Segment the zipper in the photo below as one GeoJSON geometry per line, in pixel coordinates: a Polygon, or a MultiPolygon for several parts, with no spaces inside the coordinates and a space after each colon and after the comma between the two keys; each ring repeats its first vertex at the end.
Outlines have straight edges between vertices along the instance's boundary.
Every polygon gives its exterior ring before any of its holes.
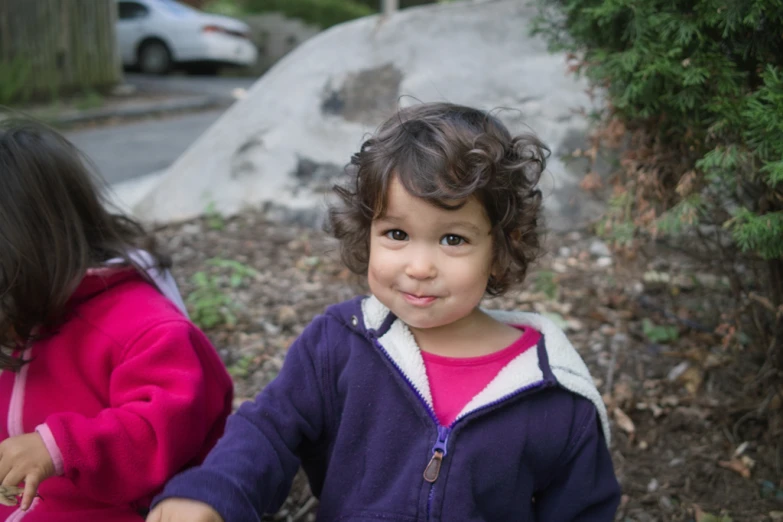
{"type": "Polygon", "coordinates": [[[438,436],[435,444],[432,449],[432,456],[423,473],[423,477],[426,482],[430,483],[430,487],[427,504],[427,520],[431,519],[431,510],[435,487],[435,482],[439,476],[443,458],[447,455],[447,448],[448,438],[452,430],[453,424],[448,427],[437,424],[438,436]]]}
{"type": "Polygon", "coordinates": [[[458,417],[448,426],[441,426],[433,409],[427,402],[419,390],[387,352],[375,336],[375,331],[371,329],[367,331],[373,343],[384,355],[415,394],[437,428],[438,436],[432,450],[432,455],[423,473],[424,480],[430,484],[427,506],[427,520],[431,519],[431,510],[434,493],[435,483],[439,476],[442,465],[443,459],[447,454],[447,445],[449,436],[457,423],[470,416],[474,416],[489,409],[491,409],[512,398],[537,388],[545,388],[552,385],[548,381],[542,380],[518,389],[511,393],[458,417]]]}
{"type": "Polygon", "coordinates": [[[447,454],[447,447],[448,437],[451,432],[451,427],[447,427],[439,425],[438,428],[438,437],[435,444],[432,449],[432,456],[424,471],[423,476],[425,480],[430,483],[434,483],[437,479],[439,475],[443,459],[447,454]]]}
{"type": "Polygon", "coordinates": [[[401,377],[417,397],[419,401],[434,423],[438,430],[438,437],[433,448],[433,454],[424,472],[425,480],[430,483],[430,488],[427,505],[427,520],[430,520],[432,499],[434,495],[434,483],[439,474],[442,462],[442,458],[446,453],[446,444],[449,434],[454,423],[449,427],[441,426],[434,411],[427,402],[419,390],[410,379],[379,342],[376,336],[374,330],[370,329],[367,332],[373,343],[396,370],[401,377]],[[430,473],[434,473],[434,477],[431,481],[427,477],[427,473],[431,466],[437,466],[437,470],[430,473]]]}

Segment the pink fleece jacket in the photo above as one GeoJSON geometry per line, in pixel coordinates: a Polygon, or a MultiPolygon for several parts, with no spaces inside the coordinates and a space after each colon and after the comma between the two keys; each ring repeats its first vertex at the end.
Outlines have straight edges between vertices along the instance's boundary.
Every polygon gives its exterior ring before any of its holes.
{"type": "Polygon", "coordinates": [[[34,522],[139,522],[150,501],[169,478],[182,469],[200,462],[221,435],[231,409],[232,383],[217,353],[206,337],[182,313],[174,303],[132,269],[115,268],[87,275],[70,301],[68,320],[55,332],[43,336],[18,355],[30,361],[18,372],[0,372],[0,420],[0,439],[36,431],[43,437],[55,464],[57,475],[43,482],[32,508],[27,512],[0,506],[0,520],[34,522]]]}

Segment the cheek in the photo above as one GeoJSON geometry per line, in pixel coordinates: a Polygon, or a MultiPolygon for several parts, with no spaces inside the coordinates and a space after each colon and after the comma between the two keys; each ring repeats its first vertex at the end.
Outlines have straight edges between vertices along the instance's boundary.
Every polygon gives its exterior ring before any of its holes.
{"type": "Polygon", "coordinates": [[[390,272],[391,264],[390,256],[384,253],[382,249],[371,247],[368,268],[368,279],[373,280],[382,280],[386,278],[388,273],[390,272]]]}
{"type": "Polygon", "coordinates": [[[473,262],[455,263],[450,266],[445,273],[447,278],[455,288],[459,288],[464,292],[484,294],[483,293],[490,275],[491,266],[486,262],[477,262],[478,260],[474,260],[473,262]]]}

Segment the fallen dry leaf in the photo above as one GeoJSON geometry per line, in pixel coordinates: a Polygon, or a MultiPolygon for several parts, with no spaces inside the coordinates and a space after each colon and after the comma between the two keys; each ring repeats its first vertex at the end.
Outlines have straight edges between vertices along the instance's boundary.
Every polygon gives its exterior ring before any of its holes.
{"type": "Polygon", "coordinates": [[[600,175],[593,171],[586,174],[579,184],[580,188],[586,191],[591,191],[599,189],[603,187],[603,183],[600,175]]]}
{"type": "Polygon", "coordinates": [[[632,420],[619,407],[615,408],[613,414],[618,427],[627,433],[632,436],[635,434],[635,426],[632,420]]]}
{"type": "Polygon", "coordinates": [[[662,398],[660,402],[662,406],[674,407],[678,406],[680,402],[680,400],[677,396],[673,395],[667,395],[662,398]]]}
{"type": "Polygon", "coordinates": [[[614,387],[613,394],[616,404],[621,407],[625,407],[633,403],[634,394],[632,389],[630,385],[626,382],[618,382],[614,387]]]}
{"type": "Polygon", "coordinates": [[[755,465],[756,461],[747,455],[743,455],[739,458],[748,469],[752,469],[755,465]]]}
{"type": "Polygon", "coordinates": [[[751,474],[750,469],[741,459],[733,458],[728,461],[719,461],[718,464],[720,467],[731,470],[737,473],[746,479],[750,478],[751,474]]]}
{"type": "Polygon", "coordinates": [[[682,382],[687,391],[692,395],[695,395],[698,391],[703,381],[704,377],[703,371],[695,366],[691,366],[685,370],[685,372],[679,377],[679,381],[682,382]]]}

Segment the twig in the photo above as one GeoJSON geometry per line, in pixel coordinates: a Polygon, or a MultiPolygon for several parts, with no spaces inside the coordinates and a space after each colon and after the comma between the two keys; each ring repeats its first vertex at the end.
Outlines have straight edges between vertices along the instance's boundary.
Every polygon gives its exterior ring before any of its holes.
{"type": "Polygon", "coordinates": [[[641,295],[636,299],[642,307],[654,310],[662,314],[665,318],[677,321],[689,328],[707,333],[715,333],[715,329],[701,324],[695,321],[679,317],[678,315],[665,309],[665,308],[653,302],[652,298],[645,295],[641,295]]]}
{"type": "Polygon", "coordinates": [[[726,438],[730,443],[732,446],[736,446],[736,439],[732,433],[730,432],[726,426],[722,426],[722,429],[726,438]]]}
{"type": "Polygon", "coordinates": [[[777,312],[774,306],[770,300],[754,292],[749,292],[748,297],[753,300],[760,304],[766,308],[773,313],[777,312]]]}
{"type": "Polygon", "coordinates": [[[734,425],[732,430],[735,440],[742,440],[738,433],[740,427],[748,420],[752,418],[758,418],[759,415],[757,410],[753,410],[749,411],[742,416],[734,425]]]}
{"type": "Polygon", "coordinates": [[[607,371],[606,386],[606,393],[610,395],[612,394],[613,386],[613,381],[616,362],[617,357],[617,353],[619,349],[618,345],[621,343],[613,338],[611,339],[610,344],[611,356],[607,371]]]}

